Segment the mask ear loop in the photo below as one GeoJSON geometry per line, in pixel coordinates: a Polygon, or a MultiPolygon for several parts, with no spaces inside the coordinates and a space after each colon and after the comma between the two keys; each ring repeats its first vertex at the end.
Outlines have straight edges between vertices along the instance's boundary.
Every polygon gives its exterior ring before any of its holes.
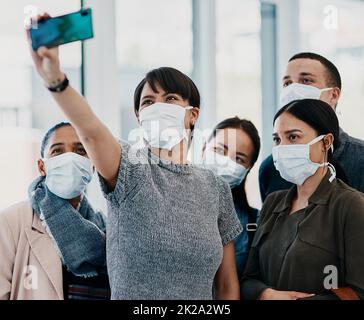
{"type": "Polygon", "coordinates": [[[321,93],[324,92],[331,91],[329,90],[335,89],[333,87],[329,87],[327,88],[321,89],[321,93]]]}
{"type": "Polygon", "coordinates": [[[329,182],[332,183],[332,182],[336,177],[336,170],[334,166],[330,163],[327,163],[327,165],[331,173],[331,177],[329,178],[329,182]]]}
{"type": "MultiPolygon", "coordinates": [[[[336,177],[336,170],[335,168],[331,163],[327,162],[326,164],[329,169],[331,173],[331,175],[329,179],[329,182],[332,183],[332,182],[336,177]]],[[[330,148],[332,152],[332,156],[333,155],[334,149],[333,144],[331,144],[330,148]]]]}
{"type": "MultiPolygon", "coordinates": [[[[332,182],[336,177],[336,170],[334,166],[330,163],[329,162],[325,162],[320,166],[327,166],[329,169],[331,173],[331,175],[329,179],[329,182],[332,183],[332,182]]],[[[309,145],[315,144],[317,142],[321,140],[325,137],[325,135],[321,135],[313,140],[309,145]]],[[[333,153],[333,145],[330,146],[330,147],[333,153]]]]}
{"type": "Polygon", "coordinates": [[[307,144],[310,146],[315,144],[323,139],[326,135],[321,135],[317,137],[307,144]]]}

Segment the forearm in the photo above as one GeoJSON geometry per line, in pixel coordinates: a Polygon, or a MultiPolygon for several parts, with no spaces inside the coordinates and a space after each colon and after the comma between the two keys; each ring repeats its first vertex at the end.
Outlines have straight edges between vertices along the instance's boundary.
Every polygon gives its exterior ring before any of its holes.
{"type": "Polygon", "coordinates": [[[240,290],[238,282],[236,280],[236,282],[228,284],[219,288],[216,288],[216,300],[239,300],[240,298],[240,290]]]}
{"type": "Polygon", "coordinates": [[[62,111],[72,124],[93,163],[101,175],[108,180],[114,179],[118,168],[121,151],[119,144],[110,131],[98,118],[94,113],[84,97],[83,97],[73,88],[69,86],[62,92],[52,93],[53,97],[62,111]],[[106,160],[105,157],[106,154],[110,156],[106,160]]]}
{"type": "Polygon", "coordinates": [[[215,298],[218,300],[240,300],[240,292],[239,281],[237,273],[235,255],[234,242],[232,241],[224,246],[224,250],[222,263],[215,277],[215,298]]]}
{"type": "Polygon", "coordinates": [[[60,108],[73,125],[77,131],[80,137],[90,139],[97,137],[97,129],[102,125],[100,120],[96,116],[89,105],[85,98],[80,95],[70,84],[64,91],[52,93],[53,98],[57,103],[60,108]]]}
{"type": "MultiPolygon", "coordinates": [[[[98,119],[85,99],[75,90],[70,85],[66,89],[61,92],[52,93],[55,100],[63,112],[70,121],[75,129],[89,157],[92,161],[97,170],[105,179],[111,190],[114,186],[120,162],[121,153],[121,149],[119,144],[107,127],[98,119]]],[[[36,51],[33,52],[29,28],[26,33],[32,58],[34,62],[36,69],[47,87],[56,87],[62,83],[65,78],[60,66],[58,47],[52,48],[41,47],[36,51]]],[[[50,18],[49,14],[44,14],[37,18],[37,21],[45,20],[50,18]]]]}

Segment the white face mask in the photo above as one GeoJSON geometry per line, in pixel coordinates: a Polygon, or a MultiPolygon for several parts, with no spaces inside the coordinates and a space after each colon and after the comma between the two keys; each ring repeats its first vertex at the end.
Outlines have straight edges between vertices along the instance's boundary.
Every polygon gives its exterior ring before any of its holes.
{"type": "Polygon", "coordinates": [[[308,99],[312,99],[319,100],[321,96],[322,92],[328,91],[334,89],[332,88],[328,88],[320,89],[316,87],[308,85],[306,85],[298,83],[292,83],[282,89],[280,97],[280,106],[282,107],[293,101],[297,100],[308,99]]]}
{"type": "Polygon", "coordinates": [[[148,142],[151,147],[170,150],[184,139],[188,139],[188,135],[185,128],[185,118],[186,110],[194,108],[190,106],[184,107],[178,105],[165,103],[155,103],[143,109],[140,113],[139,117],[140,125],[144,132],[144,139],[148,142]]]}
{"type": "Polygon", "coordinates": [[[318,164],[311,161],[310,156],[310,146],[322,140],[326,135],[321,135],[307,144],[285,145],[281,145],[274,147],[272,152],[274,164],[277,170],[279,171],[282,178],[296,185],[302,185],[309,177],[313,176],[320,167],[329,166],[332,176],[331,174],[330,183],[336,176],[334,168],[331,164],[327,163],[318,164]]]}
{"type": "Polygon", "coordinates": [[[248,169],[243,166],[238,164],[229,157],[221,155],[211,150],[206,150],[204,156],[203,163],[204,167],[210,169],[225,180],[230,186],[232,188],[239,186],[248,173],[248,169]]]}
{"type": "Polygon", "coordinates": [[[92,179],[93,172],[93,168],[90,160],[87,158],[72,152],[68,152],[48,159],[44,159],[46,174],[45,184],[52,193],[63,199],[72,199],[82,194],[92,179]]]}

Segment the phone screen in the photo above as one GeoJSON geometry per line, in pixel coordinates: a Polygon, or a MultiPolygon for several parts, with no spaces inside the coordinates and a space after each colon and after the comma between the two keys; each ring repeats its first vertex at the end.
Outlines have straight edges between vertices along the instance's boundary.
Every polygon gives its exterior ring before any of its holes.
{"type": "Polygon", "coordinates": [[[85,9],[80,11],[62,16],[52,18],[39,22],[37,28],[31,28],[30,32],[33,50],[37,50],[40,46],[45,46],[49,48],[72,42],[76,41],[85,40],[93,37],[92,17],[92,13],[91,9],[85,9]]]}

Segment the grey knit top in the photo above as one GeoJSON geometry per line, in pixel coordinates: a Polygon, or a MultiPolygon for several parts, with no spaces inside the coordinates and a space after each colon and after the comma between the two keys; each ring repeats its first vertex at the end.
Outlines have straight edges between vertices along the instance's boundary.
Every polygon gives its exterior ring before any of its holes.
{"type": "Polygon", "coordinates": [[[149,300],[172,299],[212,299],[212,291],[215,275],[222,261],[223,247],[241,233],[242,228],[235,211],[230,188],[225,182],[210,171],[190,164],[178,165],[161,159],[150,152],[147,148],[137,149],[125,142],[121,142],[122,152],[117,182],[114,191],[109,193],[104,180],[100,177],[101,185],[108,204],[107,243],[107,261],[112,295],[112,299],[144,299],[149,300]]]}

